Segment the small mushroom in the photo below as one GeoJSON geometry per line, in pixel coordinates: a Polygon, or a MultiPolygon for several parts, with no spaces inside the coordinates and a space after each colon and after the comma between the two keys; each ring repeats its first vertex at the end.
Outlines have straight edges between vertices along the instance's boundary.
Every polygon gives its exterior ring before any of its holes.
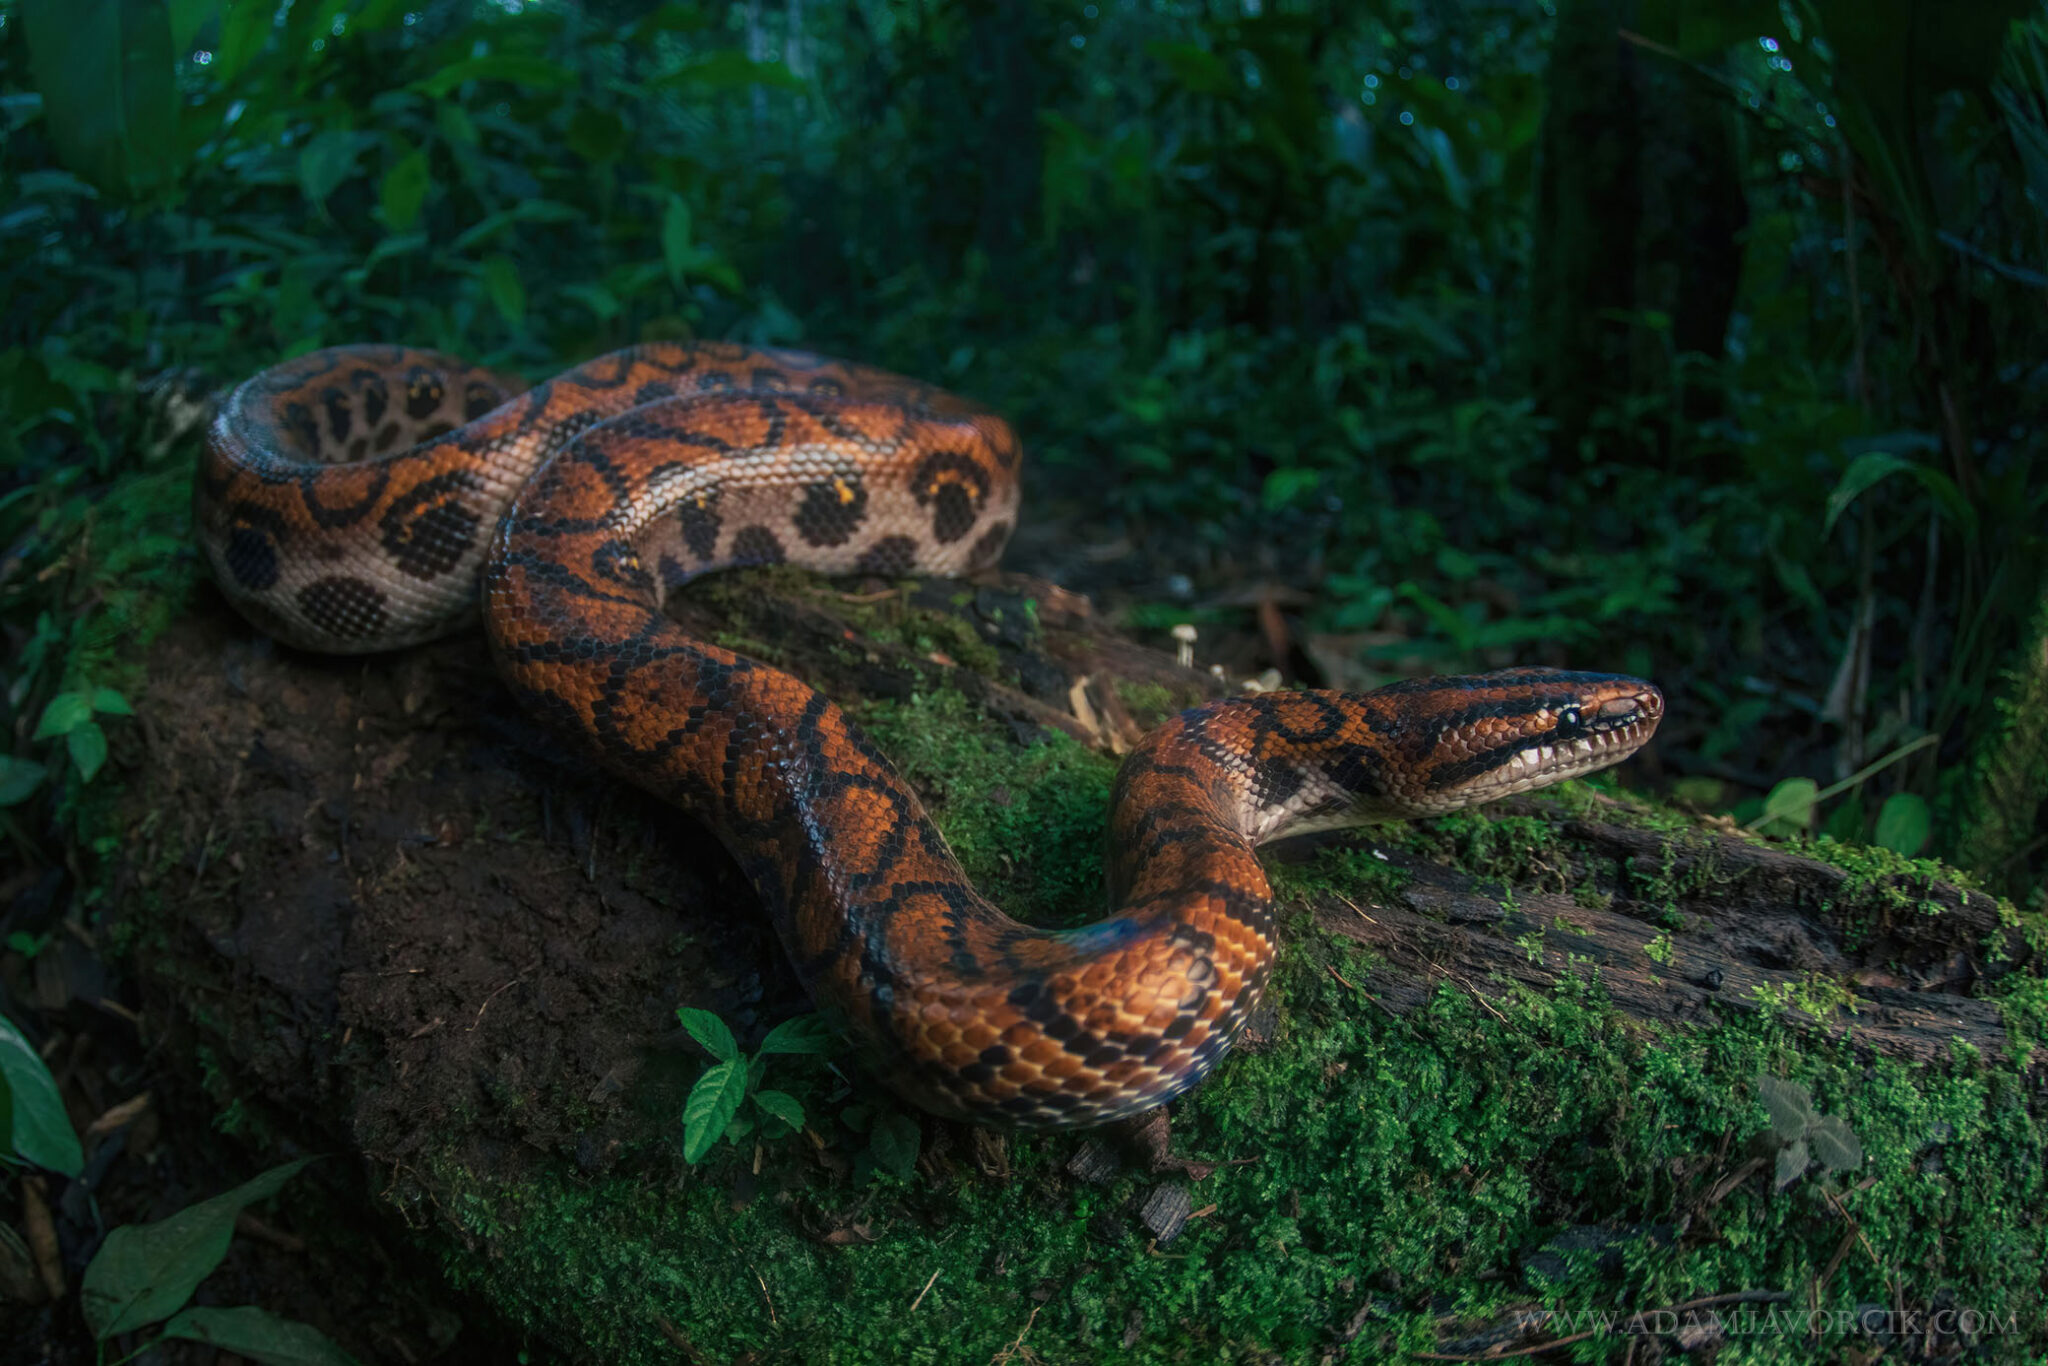
{"type": "Polygon", "coordinates": [[[1193,646],[1197,636],[1196,627],[1188,622],[1172,626],[1170,634],[1177,643],[1177,661],[1181,667],[1192,667],[1194,657],[1193,646]]]}

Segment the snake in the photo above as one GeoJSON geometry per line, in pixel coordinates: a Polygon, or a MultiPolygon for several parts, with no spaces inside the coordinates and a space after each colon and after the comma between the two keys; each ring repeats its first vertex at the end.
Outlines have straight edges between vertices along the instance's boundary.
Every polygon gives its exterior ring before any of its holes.
{"type": "Polygon", "coordinates": [[[434,351],[376,344],[326,348],[281,362],[234,387],[211,422],[195,483],[196,538],[225,597],[253,626],[292,648],[349,655],[392,650],[458,631],[480,617],[499,676],[527,711],[586,757],[708,825],[744,871],[808,994],[875,1075],[912,1103],[941,1116],[1018,1129],[1081,1128],[1140,1115],[1194,1087],[1233,1046],[1269,986],[1276,954],[1274,894],[1254,849],[1283,835],[1443,814],[1620,763],[1649,739],[1663,713],[1662,693],[1637,677],[1534,667],[1400,681],[1368,692],[1272,690],[1208,702],[1169,719],[1131,747],[1111,785],[1107,916],[1073,929],[1018,923],[975,890],[915,792],[839,706],[800,678],[690,634],[663,609],[668,591],[713,569],[784,562],[830,574],[959,576],[992,568],[1016,524],[1022,449],[1010,423],[967,398],[875,367],[789,350],[699,341],[645,344],[603,356],[536,384],[434,351]]]}

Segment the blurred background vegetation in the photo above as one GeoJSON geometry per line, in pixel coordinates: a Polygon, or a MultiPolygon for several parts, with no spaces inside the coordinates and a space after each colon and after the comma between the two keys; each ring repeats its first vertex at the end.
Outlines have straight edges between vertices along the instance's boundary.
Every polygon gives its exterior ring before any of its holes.
{"type": "Polygon", "coordinates": [[[636,340],[702,335],[803,346],[878,362],[981,396],[1014,417],[1035,456],[1028,530],[1011,561],[1100,593],[1142,631],[1190,620],[1305,681],[1358,688],[1401,673],[1544,662],[1645,673],[1672,695],[1656,775],[1677,798],[1788,834],[1825,833],[1947,855],[2001,889],[2039,897],[2048,775],[2048,615],[2043,614],[2043,488],[2033,474],[2048,392],[2048,6],[2020,1],[1363,0],[743,0],[0,0],[0,624],[7,650],[0,812],[18,854],[45,861],[99,768],[144,636],[178,610],[195,573],[185,516],[195,397],[306,348],[371,339],[430,345],[538,375],[636,340]]]}

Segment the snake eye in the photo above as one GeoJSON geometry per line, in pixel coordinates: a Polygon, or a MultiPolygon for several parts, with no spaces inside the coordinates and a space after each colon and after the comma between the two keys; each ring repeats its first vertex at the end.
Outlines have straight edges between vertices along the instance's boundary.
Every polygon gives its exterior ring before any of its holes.
{"type": "Polygon", "coordinates": [[[1580,709],[1576,706],[1567,706],[1558,713],[1558,723],[1561,728],[1577,728],[1581,723],[1581,716],[1580,709]]]}

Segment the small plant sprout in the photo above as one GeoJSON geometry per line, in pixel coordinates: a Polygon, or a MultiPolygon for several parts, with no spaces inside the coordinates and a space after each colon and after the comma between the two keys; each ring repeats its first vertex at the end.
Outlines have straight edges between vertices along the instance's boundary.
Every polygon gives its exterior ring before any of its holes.
{"type": "Polygon", "coordinates": [[[1829,1173],[1859,1168],[1864,1158],[1859,1142],[1842,1117],[1821,1115],[1814,1109],[1810,1091],[1805,1086],[1765,1074],[1758,1081],[1758,1092],[1771,1118],[1770,1140],[1777,1148],[1774,1189],[1782,1190],[1800,1177],[1816,1159],[1829,1173]]]}
{"type": "Polygon", "coordinates": [[[736,1143],[751,1135],[759,1124],[770,1120],[795,1133],[806,1124],[801,1104],[789,1093],[760,1087],[769,1054],[826,1054],[837,1050],[836,1040],[822,1018],[815,1014],[794,1017],[774,1027],[751,1058],[744,1057],[730,1029],[715,1013],[685,1006],[676,1012],[684,1029],[717,1060],[694,1084],[684,1106],[683,1157],[692,1165],[702,1160],[722,1137],[736,1143]],[[740,1113],[749,1100],[752,1104],[752,1114],[740,1113]]]}

